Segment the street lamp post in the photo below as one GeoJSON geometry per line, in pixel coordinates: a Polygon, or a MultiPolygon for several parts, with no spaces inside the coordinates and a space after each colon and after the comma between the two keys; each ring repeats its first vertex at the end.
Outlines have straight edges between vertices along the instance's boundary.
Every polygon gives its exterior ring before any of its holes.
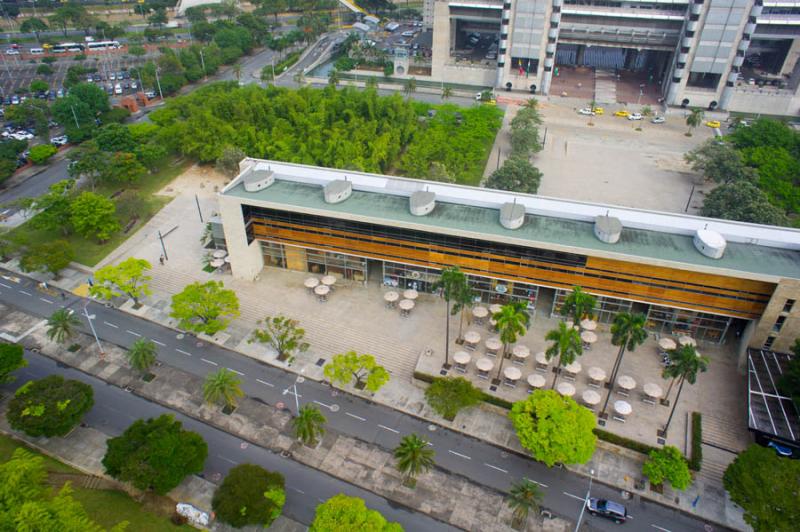
{"type": "Polygon", "coordinates": [[[593,468],[590,472],[590,477],[588,489],[583,503],[575,529],[575,532],[578,532],[581,524],[583,515],[587,506],[591,491],[592,482],[593,480],[594,471],[593,468]]]}
{"type": "Polygon", "coordinates": [[[199,53],[204,74],[204,77],[207,81],[207,74],[206,67],[204,61],[204,57],[202,49],[199,52],[199,53]]]}
{"type": "Polygon", "coordinates": [[[160,83],[159,73],[159,69],[157,66],[155,69],[155,74],[160,97],[163,102],[163,94],[160,83]]]}
{"type": "MultiPolygon", "coordinates": [[[[95,339],[100,353],[100,357],[103,358],[105,355],[105,353],[100,342],[93,324],[93,320],[95,319],[96,315],[90,315],[87,308],[88,302],[83,308],[84,314],[88,322],[93,335],[95,339]]],[[[73,310],[70,310],[70,314],[72,314],[73,310]]]]}

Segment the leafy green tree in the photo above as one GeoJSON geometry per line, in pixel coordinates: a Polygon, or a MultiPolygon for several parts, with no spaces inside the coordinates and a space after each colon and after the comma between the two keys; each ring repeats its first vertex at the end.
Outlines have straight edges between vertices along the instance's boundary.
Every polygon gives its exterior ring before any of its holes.
{"type": "Polygon", "coordinates": [[[597,303],[596,298],[592,295],[585,292],[578,286],[574,286],[570,294],[565,299],[559,311],[562,316],[571,318],[575,325],[578,325],[583,318],[591,318],[597,303]]]}
{"type": "Polygon", "coordinates": [[[316,405],[306,404],[300,408],[297,415],[292,421],[293,430],[296,437],[306,445],[313,447],[317,444],[318,440],[324,435],[326,419],[319,409],[316,405]]]}
{"type": "Polygon", "coordinates": [[[449,332],[450,316],[454,315],[461,312],[461,320],[459,330],[459,339],[461,338],[463,325],[463,311],[471,305],[473,300],[473,294],[466,276],[457,266],[453,266],[443,269],[438,280],[432,286],[433,291],[440,291],[447,304],[446,319],[445,364],[446,369],[450,367],[449,360],[449,332]]]}
{"type": "Polygon", "coordinates": [[[156,361],[157,353],[157,348],[154,342],[148,339],[140,338],[133,343],[130,349],[126,351],[126,356],[131,367],[135,370],[140,372],[143,377],[147,375],[149,370],[156,361]]]}
{"type": "Polygon", "coordinates": [[[404,474],[404,482],[408,487],[413,487],[418,475],[427,471],[434,466],[434,450],[429,446],[427,441],[417,435],[412,433],[403,437],[393,453],[396,461],[396,466],[399,471],[404,474]]]}
{"type": "Polygon", "coordinates": [[[43,63],[38,65],[36,69],[36,73],[37,75],[48,76],[52,75],[54,73],[54,69],[49,65],[43,63]]]}
{"type": "Polygon", "coordinates": [[[142,143],[137,145],[134,151],[137,160],[151,173],[155,172],[161,165],[165,158],[168,154],[167,150],[163,145],[155,143],[142,143]]]}
{"type": "Polygon", "coordinates": [[[692,109],[689,114],[686,118],[686,124],[689,128],[685,136],[692,136],[692,130],[697,127],[701,124],[704,118],[704,114],[703,110],[699,109],[692,109]]]}
{"type": "Polygon", "coordinates": [[[412,78],[407,79],[404,85],[403,89],[406,95],[410,97],[410,95],[416,92],[417,88],[417,84],[416,79],[412,77],[412,78]]]}
{"type": "Polygon", "coordinates": [[[699,173],[704,177],[718,183],[729,183],[742,180],[752,181],[757,177],[755,171],[746,165],[740,152],[729,143],[720,141],[716,138],[708,140],[683,156],[686,162],[690,164],[693,170],[699,173]]]}
{"type": "Polygon", "coordinates": [[[537,484],[526,478],[523,479],[513,484],[506,498],[507,503],[513,512],[512,527],[517,528],[523,528],[531,511],[538,512],[541,504],[542,496],[541,490],[537,484]]]}
{"type": "Polygon", "coordinates": [[[328,532],[332,531],[341,532],[403,532],[403,528],[399,524],[388,522],[378,511],[368,509],[362,499],[339,494],[317,506],[315,517],[308,532],[328,532]]]}
{"type": "Polygon", "coordinates": [[[215,490],[212,502],[212,508],[218,520],[237,528],[241,528],[248,525],[255,525],[268,528],[272,523],[282,512],[286,497],[284,477],[279,473],[266,470],[259,466],[251,464],[241,464],[232,468],[228,473],[220,486],[215,490]]]}
{"type": "Polygon", "coordinates": [[[118,480],[130,482],[137,488],[143,490],[151,490],[162,495],[176,487],[188,475],[202,472],[208,452],[207,444],[199,434],[182,429],[182,424],[170,415],[163,415],[157,418],[135,421],[121,436],[109,439],[107,443],[107,451],[102,462],[107,473],[118,480]]]}
{"type": "Polygon", "coordinates": [[[753,443],[729,465],[723,476],[723,483],[732,501],[744,510],[744,520],[757,532],[787,532],[796,529],[800,516],[800,499],[796,496],[800,491],[800,461],[780,457],[771,449],[753,443]]]}
{"type": "Polygon", "coordinates": [[[105,173],[109,163],[110,154],[101,150],[98,145],[94,140],[88,140],[81,145],[79,149],[69,153],[68,158],[72,161],[68,169],[69,176],[75,179],[85,178],[89,183],[93,191],[94,190],[98,179],[105,173]]]}
{"type": "Polygon", "coordinates": [[[49,89],[49,85],[44,81],[39,79],[35,79],[30,83],[29,90],[33,93],[44,93],[49,89]]]}
{"type": "Polygon", "coordinates": [[[548,361],[558,356],[558,361],[552,387],[555,387],[561,368],[572,363],[583,353],[583,349],[579,331],[574,326],[570,327],[564,321],[560,321],[557,328],[549,331],[545,336],[545,340],[553,342],[545,351],[545,355],[548,361]]]}
{"type": "Polygon", "coordinates": [[[482,394],[481,390],[473,386],[470,381],[462,377],[450,377],[446,378],[436,378],[426,390],[425,393],[426,400],[431,407],[440,415],[446,419],[452,421],[461,409],[473,406],[479,404],[482,398],[482,394]]]}
{"type": "Polygon", "coordinates": [[[228,146],[224,148],[222,153],[216,162],[216,169],[227,176],[232,177],[236,176],[239,172],[239,163],[247,157],[246,153],[238,147],[228,146]]]}
{"type": "Polygon", "coordinates": [[[74,336],[77,327],[80,326],[81,322],[71,309],[62,308],[54,311],[48,319],[47,326],[48,328],[46,334],[49,339],[60,344],[64,343],[74,336]]]}
{"type": "Polygon", "coordinates": [[[46,163],[51,157],[57,153],[57,148],[51,144],[39,144],[31,148],[29,158],[34,164],[39,165],[46,163]]]}
{"type": "Polygon", "coordinates": [[[27,362],[24,358],[24,350],[22,346],[18,344],[11,344],[3,342],[0,345],[0,384],[5,384],[13,382],[16,378],[11,374],[18,369],[23,368],[27,366],[27,362]]]}
{"type": "Polygon", "coordinates": [[[138,161],[136,155],[132,153],[120,152],[115,152],[108,160],[107,165],[100,175],[103,181],[114,183],[134,183],[140,180],[147,173],[147,169],[138,161]]]}
{"type": "Polygon", "coordinates": [[[254,330],[248,343],[258,342],[270,345],[278,354],[278,360],[282,361],[293,357],[297,353],[301,353],[307,351],[309,347],[308,343],[304,341],[305,333],[304,329],[299,327],[299,321],[279,315],[272,317],[267,317],[263,322],[258,320],[257,325],[261,326],[263,323],[263,329],[259,328],[254,330]]]}
{"type": "Polygon", "coordinates": [[[796,156],[800,147],[800,135],[787,124],[778,120],[766,118],[761,118],[754,121],[747,127],[737,127],[728,138],[737,148],[742,149],[755,148],[765,146],[785,149],[796,156]]]}
{"type": "MultiPolygon", "coordinates": [[[[645,328],[646,322],[646,315],[639,313],[620,312],[615,317],[611,329],[613,345],[619,346],[619,350],[612,369],[610,381],[612,383],[616,382],[617,375],[626,349],[629,351],[633,351],[647,340],[648,334],[645,328]]],[[[610,389],[600,413],[600,418],[603,418],[611,395],[610,389]]]]}
{"type": "Polygon", "coordinates": [[[453,96],[453,91],[452,87],[448,86],[444,86],[442,87],[441,96],[443,100],[446,100],[453,96]]]}
{"type": "Polygon", "coordinates": [[[502,166],[490,175],[486,182],[486,188],[531,194],[536,194],[538,190],[542,176],[541,172],[528,161],[527,158],[516,157],[512,157],[505,160],[502,166]]]}
{"type": "Polygon", "coordinates": [[[665,481],[669,481],[673,488],[682,491],[689,487],[692,481],[691,474],[689,470],[687,461],[676,447],[667,445],[661,449],[655,449],[650,451],[648,460],[643,464],[642,473],[650,479],[651,484],[660,485],[665,481]]]}
{"type": "Polygon", "coordinates": [[[221,368],[217,371],[207,375],[203,385],[203,393],[204,401],[209,404],[217,404],[222,403],[225,409],[232,411],[237,406],[237,399],[245,395],[241,388],[241,379],[232,371],[225,368],[221,368]]]}
{"type": "Polygon", "coordinates": [[[28,382],[18,389],[8,406],[7,417],[11,427],[34,437],[42,436],[46,437],[65,436],[75,427],[94,404],[92,387],[75,380],[66,380],[59,375],[51,375],[42,379],[28,382]]]}
{"type": "Polygon", "coordinates": [[[330,70],[328,77],[328,82],[329,86],[331,86],[335,87],[339,84],[340,80],[340,78],[339,71],[335,68],[334,68],[330,70]]]}
{"type": "Polygon", "coordinates": [[[104,151],[113,152],[132,152],[136,145],[136,143],[130,131],[126,126],[117,123],[113,123],[101,127],[97,132],[94,139],[100,149],[104,151]]]}
{"type": "Polygon", "coordinates": [[[443,163],[436,161],[431,162],[429,171],[427,177],[428,180],[447,183],[453,183],[457,180],[449,171],[443,163]]]}
{"type": "Polygon", "coordinates": [[[203,284],[196,282],[185,287],[183,291],[172,296],[172,311],[169,316],[178,320],[181,328],[193,332],[213,335],[227,327],[231,319],[239,316],[239,302],[234,291],[225,289],[222,281],[210,281],[203,284]]]}
{"type": "Polygon", "coordinates": [[[670,353],[671,365],[665,367],[662,373],[663,378],[678,379],[679,385],[670,415],[663,431],[666,434],[674,414],[685,382],[687,381],[693,385],[696,381],[698,373],[707,371],[709,361],[708,357],[698,354],[693,346],[682,346],[670,353]]]}
{"type": "Polygon", "coordinates": [[[70,223],[77,233],[87,239],[94,238],[101,242],[108,240],[114,233],[120,230],[120,223],[116,216],[116,207],[113,201],[101,195],[86,191],[78,195],[70,204],[70,223]]]}
{"type": "Polygon", "coordinates": [[[795,404],[800,409],[800,338],[797,338],[791,349],[794,354],[778,381],[778,388],[782,394],[792,398],[795,404]]]}
{"type": "Polygon", "coordinates": [[[25,19],[20,25],[20,32],[25,33],[34,33],[37,42],[40,42],[40,32],[48,30],[47,24],[40,18],[36,17],[31,17],[25,19]]]}
{"type": "Polygon", "coordinates": [[[141,298],[151,294],[148,282],[153,278],[145,273],[153,267],[147,260],[131,257],[115,265],[110,264],[97,270],[94,275],[94,284],[90,289],[90,295],[107,300],[121,296],[126,296],[133,300],[135,306],[139,306],[141,298]]]}
{"type": "Polygon", "coordinates": [[[68,241],[59,239],[47,242],[38,243],[30,246],[22,254],[19,264],[21,269],[26,272],[35,271],[49,272],[57,276],[61,270],[67,267],[74,258],[74,251],[71,245],[68,241]]]}
{"type": "Polygon", "coordinates": [[[579,405],[569,397],[563,397],[551,390],[535,390],[526,400],[515,402],[509,415],[522,446],[530,451],[535,459],[543,462],[550,467],[557,463],[571,464],[585,463],[591,459],[595,448],[596,437],[593,432],[595,418],[591,411],[579,405]]]}
{"type": "Polygon", "coordinates": [[[705,198],[701,212],[703,216],[770,225],[787,225],[788,221],[784,213],[770,203],[769,199],[764,192],[751,182],[743,180],[719,186],[712,190],[705,198]]]}
{"type": "Polygon", "coordinates": [[[530,321],[530,315],[527,310],[527,304],[519,301],[515,301],[502,306],[500,312],[493,315],[503,348],[497,375],[496,380],[499,382],[504,360],[507,356],[509,346],[517,341],[519,337],[523,336],[527,331],[530,321]]]}
{"type": "Polygon", "coordinates": [[[795,186],[800,180],[800,159],[784,147],[760,146],[759,147],[742,149],[742,156],[747,165],[754,167],[758,177],[757,185],[767,196],[773,205],[785,211],[795,213],[800,213],[800,187],[795,186]]]}
{"type": "MultiPolygon", "coordinates": [[[[36,136],[47,142],[49,138],[49,118],[51,115],[51,111],[46,102],[38,99],[29,98],[17,105],[7,107],[5,114],[6,120],[12,121],[21,125],[33,126],[36,136]]],[[[44,90],[48,89],[45,86],[44,90]]]]}
{"type": "Polygon", "coordinates": [[[326,364],[323,369],[324,375],[332,382],[344,386],[355,380],[354,385],[357,389],[365,388],[375,394],[390,378],[388,371],[377,363],[372,355],[366,354],[360,355],[353,351],[348,351],[347,353],[334,355],[332,361],[326,364]]]}

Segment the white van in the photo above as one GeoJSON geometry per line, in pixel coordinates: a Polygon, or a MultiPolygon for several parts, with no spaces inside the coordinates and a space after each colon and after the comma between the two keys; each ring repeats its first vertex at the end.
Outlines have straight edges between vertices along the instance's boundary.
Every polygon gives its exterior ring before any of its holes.
{"type": "Polygon", "coordinates": [[[30,54],[35,55],[42,55],[45,53],[43,48],[31,48],[30,50],[30,54]]]}

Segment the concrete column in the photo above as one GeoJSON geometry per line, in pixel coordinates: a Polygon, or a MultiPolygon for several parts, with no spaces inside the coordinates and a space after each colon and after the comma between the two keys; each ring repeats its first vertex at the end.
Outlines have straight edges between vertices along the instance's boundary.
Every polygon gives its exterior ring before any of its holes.
{"type": "Polygon", "coordinates": [[[680,92],[680,82],[675,82],[670,80],[668,89],[666,97],[666,103],[669,105],[678,105],[681,103],[678,100],[680,92]]]}
{"type": "Polygon", "coordinates": [[[749,342],[755,331],[756,325],[755,320],[749,320],[741,335],[737,349],[737,369],[742,375],[746,374],[748,370],[747,365],[747,351],[749,342]]]}
{"type": "Polygon", "coordinates": [[[231,262],[232,273],[235,278],[249,280],[255,280],[264,268],[263,257],[260,243],[256,240],[248,244],[247,237],[240,200],[234,197],[218,195],[220,211],[226,243],[231,262]]]}
{"type": "Polygon", "coordinates": [[[795,66],[800,58],[800,39],[793,39],[779,74],[786,76],[793,73],[795,66]]]}
{"type": "Polygon", "coordinates": [[[549,90],[552,78],[552,71],[544,71],[543,69],[541,80],[541,93],[545,95],[549,94],[549,90]]]}

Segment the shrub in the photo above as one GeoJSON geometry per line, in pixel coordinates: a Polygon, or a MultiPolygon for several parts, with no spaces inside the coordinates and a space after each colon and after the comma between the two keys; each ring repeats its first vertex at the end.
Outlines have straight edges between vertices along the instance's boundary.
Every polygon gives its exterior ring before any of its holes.
{"type": "Polygon", "coordinates": [[[18,389],[8,407],[7,418],[12,427],[34,437],[43,436],[47,437],[64,436],[78,424],[84,415],[93,405],[93,389],[89,385],[73,380],[66,380],[58,375],[52,375],[42,379],[28,382],[18,389]]]}
{"type": "Polygon", "coordinates": [[[702,418],[700,412],[692,412],[691,422],[692,436],[691,454],[689,460],[688,459],[689,468],[694,471],[700,471],[702,463],[702,418]]]}
{"type": "Polygon", "coordinates": [[[435,411],[446,419],[452,421],[460,410],[477,404],[483,399],[481,390],[473,386],[471,382],[462,377],[451,377],[447,378],[438,378],[429,386],[425,392],[425,396],[428,403],[435,411]]]}
{"type": "Polygon", "coordinates": [[[593,431],[598,438],[604,441],[644,454],[649,454],[651,451],[658,450],[658,448],[608,432],[599,428],[595,428],[593,431]]]}
{"type": "Polygon", "coordinates": [[[215,491],[212,502],[212,507],[219,520],[238,528],[248,525],[258,525],[267,528],[281,513],[285,502],[284,479],[280,473],[268,471],[256,465],[250,464],[242,464],[231,469],[220,486],[215,491]]]}
{"type": "Polygon", "coordinates": [[[39,165],[44,163],[57,153],[57,148],[51,144],[40,144],[32,147],[30,150],[29,159],[35,164],[39,165]]]}
{"type": "Polygon", "coordinates": [[[691,483],[691,474],[686,460],[678,449],[673,446],[666,446],[662,449],[658,450],[654,450],[649,453],[649,459],[643,464],[642,473],[649,478],[651,484],[660,485],[665,481],[669,481],[673,488],[679,490],[685,490],[691,483]]]}

